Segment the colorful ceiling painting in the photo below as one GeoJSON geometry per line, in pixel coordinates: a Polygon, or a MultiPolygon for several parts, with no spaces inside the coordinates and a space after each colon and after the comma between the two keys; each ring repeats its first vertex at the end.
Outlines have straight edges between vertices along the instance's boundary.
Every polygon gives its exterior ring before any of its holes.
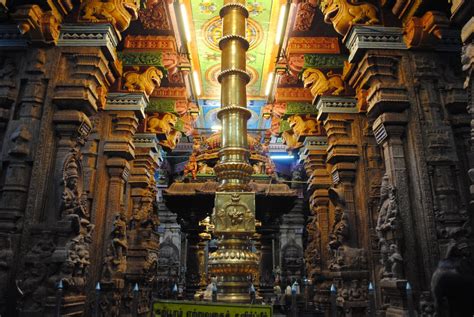
{"type": "MultiPolygon", "coordinates": [[[[202,93],[200,98],[207,99],[220,99],[220,86],[217,81],[217,75],[220,70],[220,51],[218,46],[218,42],[222,35],[222,24],[217,7],[218,8],[222,6],[224,0],[207,1],[201,0],[192,0],[191,4],[192,18],[194,26],[196,43],[199,43],[195,47],[201,73],[202,93]]],[[[250,17],[248,21],[247,36],[250,42],[250,46],[247,56],[247,71],[251,73],[252,79],[247,87],[247,91],[249,99],[263,99],[262,92],[263,81],[267,77],[261,75],[266,73],[266,63],[265,58],[270,40],[268,32],[270,28],[272,15],[272,7],[280,2],[269,0],[249,0],[247,6],[250,13],[250,17]]]]}

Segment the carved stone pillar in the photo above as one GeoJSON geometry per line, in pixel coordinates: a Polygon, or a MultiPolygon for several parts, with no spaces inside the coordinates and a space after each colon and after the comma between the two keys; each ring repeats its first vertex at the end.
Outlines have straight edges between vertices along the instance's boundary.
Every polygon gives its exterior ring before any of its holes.
{"type": "Polygon", "coordinates": [[[364,290],[368,280],[368,273],[366,243],[366,217],[361,213],[360,202],[355,199],[356,185],[361,186],[361,179],[356,179],[360,149],[357,144],[361,141],[361,137],[358,133],[361,129],[361,123],[357,116],[356,100],[352,98],[332,96],[318,96],[315,101],[318,112],[318,119],[324,122],[328,143],[326,162],[332,179],[333,186],[329,188],[328,195],[333,209],[331,215],[333,217],[328,242],[329,253],[328,270],[325,274],[336,285],[338,297],[337,306],[347,314],[364,314],[367,306],[367,296],[364,290]]]}
{"type": "Polygon", "coordinates": [[[101,308],[103,312],[117,317],[121,312],[122,296],[125,296],[125,303],[130,295],[133,288],[126,284],[129,288],[125,289],[125,275],[127,271],[127,258],[130,245],[127,236],[129,229],[127,216],[126,185],[130,175],[130,161],[135,158],[135,148],[133,140],[140,119],[144,119],[144,109],[146,105],[146,98],[145,94],[129,93],[108,93],[106,109],[110,122],[111,133],[104,142],[104,153],[107,157],[106,165],[109,176],[105,212],[103,220],[104,225],[103,264],[101,278],[102,291],[101,308]]]}
{"type": "MultiPolygon", "coordinates": [[[[159,163],[159,148],[157,144],[156,136],[152,134],[137,133],[134,137],[133,143],[135,147],[135,155],[129,177],[131,206],[128,211],[128,239],[126,285],[126,289],[132,289],[137,282],[139,286],[138,309],[138,315],[147,314],[149,311],[152,288],[156,278],[156,269],[158,265],[159,237],[157,231],[159,223],[157,211],[154,204],[156,197],[156,193],[154,175],[159,163]]],[[[124,302],[123,309],[125,315],[132,314],[131,305],[124,302]]]]}
{"type": "Polygon", "coordinates": [[[310,176],[308,180],[308,191],[312,193],[309,200],[311,215],[307,225],[308,239],[308,243],[306,251],[306,264],[307,276],[314,281],[325,267],[325,263],[329,260],[328,248],[327,248],[329,232],[329,202],[328,189],[331,185],[331,181],[326,167],[327,143],[327,137],[323,136],[317,137],[309,137],[305,139],[304,146],[304,159],[306,171],[310,176]]]}

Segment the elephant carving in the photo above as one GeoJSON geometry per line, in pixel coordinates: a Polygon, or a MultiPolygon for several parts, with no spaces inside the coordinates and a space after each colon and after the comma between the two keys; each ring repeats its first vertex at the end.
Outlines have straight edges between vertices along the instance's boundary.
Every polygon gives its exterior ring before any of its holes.
{"type": "Polygon", "coordinates": [[[313,68],[309,68],[304,71],[302,75],[302,79],[304,83],[304,88],[310,88],[312,96],[325,95],[339,95],[345,91],[345,86],[343,81],[340,75],[329,72],[325,76],[320,70],[313,68]]]}
{"type": "Polygon", "coordinates": [[[81,10],[81,20],[84,20],[92,22],[96,22],[107,21],[112,23],[119,32],[126,30],[129,26],[131,21],[138,19],[138,13],[140,6],[140,0],[110,0],[106,1],[94,0],[87,0],[83,2],[81,10]]]}
{"type": "Polygon", "coordinates": [[[350,3],[346,0],[323,0],[320,5],[322,11],[324,16],[324,21],[329,24],[333,24],[334,29],[341,35],[345,36],[352,25],[357,24],[373,25],[380,22],[377,15],[377,10],[375,6],[371,4],[363,2],[364,3],[354,4],[350,3]]]}
{"type": "Polygon", "coordinates": [[[143,73],[139,73],[135,71],[129,71],[124,73],[125,84],[124,85],[124,89],[128,91],[143,91],[148,97],[152,93],[155,88],[159,87],[161,83],[161,79],[163,78],[163,73],[157,68],[152,66],[146,69],[143,73]]]}

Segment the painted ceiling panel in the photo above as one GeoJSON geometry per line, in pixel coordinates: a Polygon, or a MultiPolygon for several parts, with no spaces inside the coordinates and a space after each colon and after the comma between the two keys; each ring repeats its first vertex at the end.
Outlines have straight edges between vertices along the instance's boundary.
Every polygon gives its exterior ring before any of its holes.
{"type": "MultiPolygon", "coordinates": [[[[218,10],[223,5],[223,0],[207,1],[192,0],[191,4],[192,16],[197,44],[197,52],[201,74],[201,81],[203,88],[202,99],[220,99],[220,86],[217,81],[217,75],[220,70],[220,60],[221,54],[218,46],[218,42],[222,35],[221,21],[218,10]]],[[[264,73],[265,55],[271,19],[273,0],[251,0],[246,3],[250,13],[250,17],[248,21],[247,36],[250,42],[250,48],[247,54],[247,70],[252,74],[252,79],[247,87],[247,91],[249,99],[258,99],[264,97],[260,95],[262,88],[262,74],[264,73]]]]}

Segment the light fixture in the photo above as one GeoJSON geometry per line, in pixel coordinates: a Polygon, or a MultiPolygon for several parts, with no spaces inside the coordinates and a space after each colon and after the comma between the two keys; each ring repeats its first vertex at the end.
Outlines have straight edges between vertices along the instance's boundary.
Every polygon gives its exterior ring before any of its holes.
{"type": "Polygon", "coordinates": [[[186,7],[184,3],[181,3],[180,6],[181,17],[182,19],[184,30],[186,40],[188,43],[191,42],[191,38],[190,27],[187,12],[186,7]]]}
{"type": "Polygon", "coordinates": [[[284,23],[285,19],[286,11],[286,4],[285,4],[281,6],[280,11],[279,18],[278,22],[276,35],[275,40],[275,44],[279,45],[282,37],[284,23]]]}
{"type": "Polygon", "coordinates": [[[199,78],[199,76],[197,71],[193,71],[193,80],[196,94],[198,97],[201,93],[201,88],[199,78]]]}
{"type": "Polygon", "coordinates": [[[274,73],[273,72],[269,74],[267,81],[265,92],[265,96],[268,96],[270,94],[273,82],[274,73]]]}
{"type": "Polygon", "coordinates": [[[220,131],[222,128],[220,125],[216,124],[212,126],[211,125],[211,130],[217,132],[215,131],[220,131]]]}
{"type": "Polygon", "coordinates": [[[294,155],[270,155],[270,158],[274,160],[285,160],[294,159],[294,155]]]}

